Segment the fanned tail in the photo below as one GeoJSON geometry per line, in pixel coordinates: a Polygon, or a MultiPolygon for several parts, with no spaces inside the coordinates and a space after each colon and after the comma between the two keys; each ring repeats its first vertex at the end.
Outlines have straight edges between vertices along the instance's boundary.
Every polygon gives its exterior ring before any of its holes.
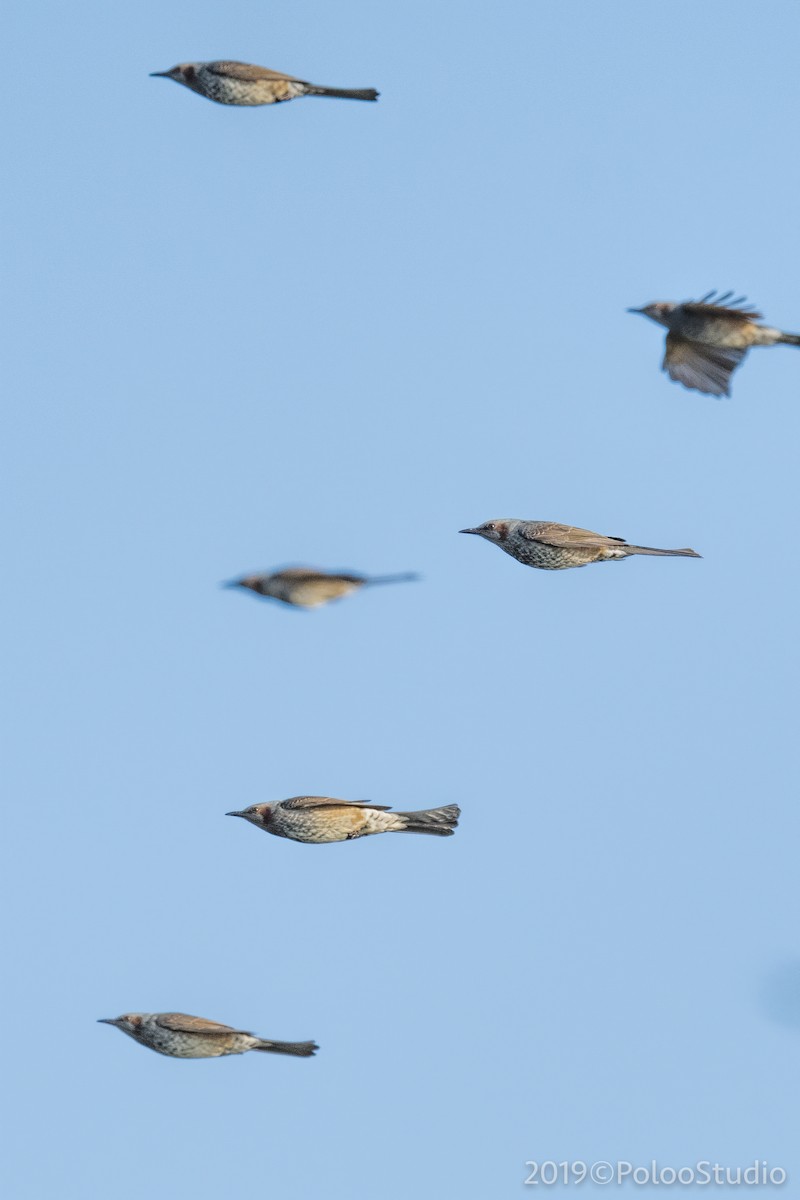
{"type": "Polygon", "coordinates": [[[430,834],[440,836],[452,836],[457,825],[460,813],[460,809],[458,805],[453,804],[433,809],[406,813],[399,813],[395,815],[404,819],[406,823],[402,831],[409,832],[430,834]]]}

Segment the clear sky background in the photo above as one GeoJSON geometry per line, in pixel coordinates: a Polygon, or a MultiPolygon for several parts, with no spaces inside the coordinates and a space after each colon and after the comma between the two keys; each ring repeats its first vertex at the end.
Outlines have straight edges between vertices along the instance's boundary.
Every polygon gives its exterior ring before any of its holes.
{"type": "Polygon", "coordinates": [[[4,334],[10,351],[4,445],[7,715],[5,1026],[7,1195],[15,1200],[255,1197],[462,1200],[522,1194],[528,1158],[781,1164],[798,1181],[797,1108],[800,1006],[797,882],[797,516],[800,352],[753,351],[723,402],[685,391],[661,374],[662,332],[625,307],[735,287],[777,324],[798,331],[798,5],[791,3],[495,3],[143,0],[138,5],[17,3],[5,54],[8,202],[4,334]],[[383,837],[320,848],[278,841],[223,815],[231,807],[314,791],[411,808],[459,802],[464,816],[454,839],[383,837]],[[534,572],[458,529],[506,514],[573,523],[649,545],[696,547],[704,560],[637,559],[560,573],[534,572]],[[167,1060],[94,1021],[123,1011],[181,1009],[283,1039],[318,1039],[316,1059],[167,1060]],[[377,105],[308,98],[271,109],[224,109],[149,74],[190,58],[252,60],[326,85],[379,87],[377,105]],[[217,587],[229,576],[291,562],[371,572],[420,571],[424,582],[365,592],[315,613],[297,612],[217,587]]]}

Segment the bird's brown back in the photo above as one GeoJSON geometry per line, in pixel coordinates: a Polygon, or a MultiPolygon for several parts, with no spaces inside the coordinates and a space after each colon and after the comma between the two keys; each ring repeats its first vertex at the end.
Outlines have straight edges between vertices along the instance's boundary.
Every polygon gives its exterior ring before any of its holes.
{"type": "Polygon", "coordinates": [[[305,81],[293,76],[256,65],[226,60],[218,60],[206,64],[206,70],[223,77],[227,77],[244,82],[271,81],[283,81],[297,83],[307,83],[305,81]]]}
{"type": "Polygon", "coordinates": [[[201,1034],[246,1033],[246,1032],[217,1022],[183,1013],[172,1012],[157,1014],[157,1022],[162,1028],[178,1032],[201,1034]]]}
{"type": "Polygon", "coordinates": [[[601,548],[611,543],[624,545],[624,539],[603,535],[584,529],[552,522],[539,522],[533,521],[520,524],[517,531],[521,536],[533,541],[538,541],[551,546],[570,548],[574,547],[601,548]]]}

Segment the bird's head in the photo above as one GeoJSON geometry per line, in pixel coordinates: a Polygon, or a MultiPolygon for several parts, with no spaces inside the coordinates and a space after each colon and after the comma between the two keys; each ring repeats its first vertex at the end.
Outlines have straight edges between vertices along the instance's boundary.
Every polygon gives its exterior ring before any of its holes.
{"type": "Polygon", "coordinates": [[[99,1019],[98,1023],[105,1023],[118,1028],[132,1036],[136,1036],[140,1031],[145,1014],[139,1013],[127,1013],[115,1018],[99,1019]]]}
{"type": "Polygon", "coordinates": [[[271,805],[268,803],[258,803],[250,806],[242,810],[235,810],[225,814],[240,817],[252,823],[260,828],[266,828],[271,818],[271,805]]]}
{"type": "Polygon", "coordinates": [[[477,527],[464,529],[458,532],[478,535],[492,542],[501,544],[506,541],[515,522],[511,519],[496,519],[485,522],[477,527]]]}
{"type": "Polygon", "coordinates": [[[226,588],[241,588],[253,591],[257,593],[264,593],[264,587],[265,577],[260,575],[252,575],[242,578],[233,580],[226,582],[221,585],[226,588]]]}
{"type": "Polygon", "coordinates": [[[677,306],[675,302],[655,302],[640,308],[628,308],[628,312],[644,315],[655,322],[666,327],[670,324],[670,318],[677,306]]]}
{"type": "Polygon", "coordinates": [[[198,85],[197,76],[197,67],[203,64],[191,63],[181,63],[164,72],[157,72],[151,73],[151,77],[162,77],[171,79],[194,90],[200,90],[198,85]]]}

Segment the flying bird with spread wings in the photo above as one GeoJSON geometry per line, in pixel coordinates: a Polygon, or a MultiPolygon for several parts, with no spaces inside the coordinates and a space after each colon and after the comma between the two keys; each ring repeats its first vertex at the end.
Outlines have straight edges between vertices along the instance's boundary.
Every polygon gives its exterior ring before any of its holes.
{"type": "Polygon", "coordinates": [[[662,368],[673,380],[702,393],[717,396],[729,396],[731,377],[751,346],[800,345],[800,335],[784,332],[776,328],[757,324],[763,316],[748,305],[745,297],[735,297],[732,291],[719,295],[712,291],[697,301],[673,302],[655,302],[640,308],[630,308],[629,312],[641,314],[667,328],[666,347],[662,368]]]}

